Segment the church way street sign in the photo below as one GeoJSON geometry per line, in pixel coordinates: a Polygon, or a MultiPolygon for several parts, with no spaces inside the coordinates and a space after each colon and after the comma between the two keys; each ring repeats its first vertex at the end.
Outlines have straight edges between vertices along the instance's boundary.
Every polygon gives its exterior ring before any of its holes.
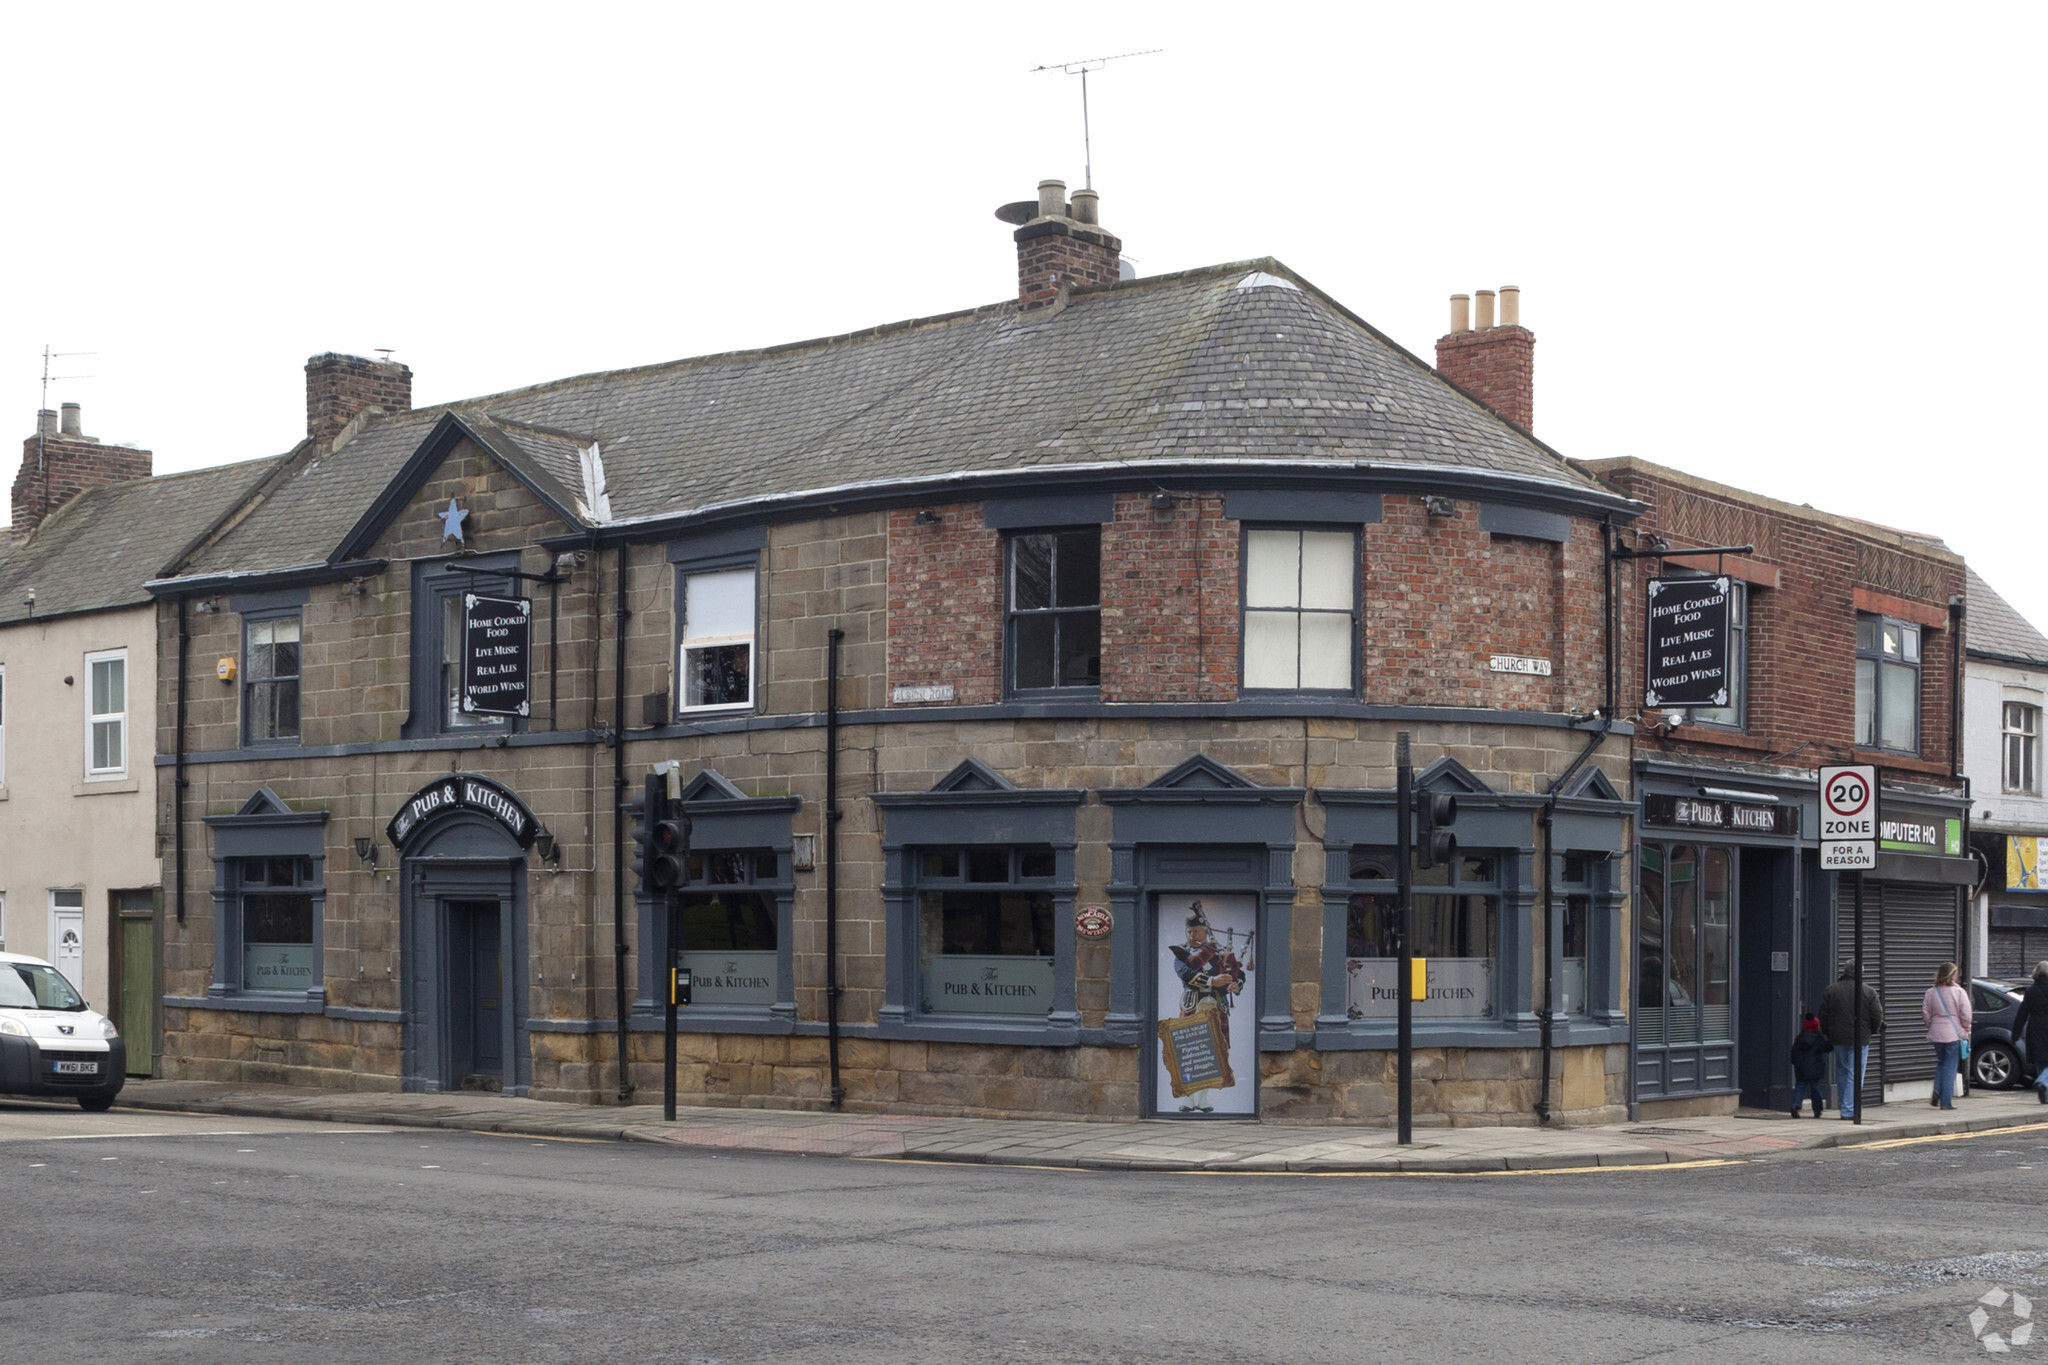
{"type": "Polygon", "coordinates": [[[1651,579],[1647,586],[1647,645],[1645,705],[1650,708],[1675,707],[1723,707],[1729,705],[1731,579],[1725,576],[1699,579],[1651,579]]]}
{"type": "Polygon", "coordinates": [[[532,607],[530,598],[508,599],[472,594],[464,594],[461,708],[466,715],[529,716],[529,673],[532,607]]]}
{"type": "Polygon", "coordinates": [[[1824,766],[1820,769],[1821,867],[1827,870],[1867,870],[1875,867],[1878,832],[1876,767],[1867,765],[1824,766]]]}

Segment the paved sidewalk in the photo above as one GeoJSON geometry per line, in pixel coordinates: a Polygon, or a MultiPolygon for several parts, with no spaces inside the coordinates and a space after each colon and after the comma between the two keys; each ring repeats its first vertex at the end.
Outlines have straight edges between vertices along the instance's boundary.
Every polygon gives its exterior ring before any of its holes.
{"type": "Polygon", "coordinates": [[[1752,1158],[1784,1152],[2023,1126],[2048,1126],[2048,1115],[2031,1090],[1975,1093],[1947,1114],[1913,1101],[1872,1107],[1863,1125],[1744,1111],[1741,1115],[1574,1128],[1501,1127],[1417,1128],[1415,1143],[1399,1148],[1390,1128],[1209,1121],[1080,1122],[957,1118],[685,1106],[674,1124],[663,1122],[659,1105],[582,1106],[478,1094],[380,1094],[224,1083],[132,1080],[119,1097],[118,1107],[508,1133],[597,1141],[626,1140],[714,1150],[1035,1166],[1174,1171],[1453,1173],[1649,1165],[1752,1158]]]}

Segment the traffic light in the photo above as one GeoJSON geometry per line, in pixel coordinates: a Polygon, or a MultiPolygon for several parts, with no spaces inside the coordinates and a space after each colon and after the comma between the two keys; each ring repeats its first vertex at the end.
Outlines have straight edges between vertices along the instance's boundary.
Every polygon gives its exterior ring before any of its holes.
{"type": "Polygon", "coordinates": [[[658,895],[685,882],[688,847],[687,820],[668,798],[665,775],[656,772],[647,777],[642,804],[635,810],[633,870],[641,893],[658,895]]]}
{"type": "Polygon", "coordinates": [[[1415,798],[1417,823],[1415,850],[1416,865],[1421,868],[1453,865],[1457,856],[1456,838],[1450,827],[1456,820],[1457,806],[1454,795],[1418,791],[1415,798]]]}

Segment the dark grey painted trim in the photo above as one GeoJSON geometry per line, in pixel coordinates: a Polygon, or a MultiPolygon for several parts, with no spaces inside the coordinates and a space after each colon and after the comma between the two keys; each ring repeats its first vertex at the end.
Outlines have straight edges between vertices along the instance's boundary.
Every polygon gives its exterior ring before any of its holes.
{"type": "Polygon", "coordinates": [[[330,1004],[324,1012],[329,1017],[358,1022],[403,1024],[405,1016],[401,1011],[339,1006],[330,1004]]]}
{"type": "MultiPolygon", "coordinates": [[[[1331,697],[1297,701],[1271,697],[1242,703],[1102,703],[1094,701],[1035,701],[975,707],[922,706],[841,712],[843,725],[919,724],[1040,719],[1212,719],[1245,720],[1285,717],[1338,718],[1372,721],[1525,725],[1548,729],[1583,728],[1566,714],[1485,709],[1376,706],[1331,697]]],[[[566,730],[451,736],[318,746],[299,746],[284,755],[270,749],[237,749],[187,753],[186,764],[359,756],[373,754],[552,745],[591,745],[605,742],[596,730],[566,730]]],[[[820,728],[826,723],[822,712],[790,715],[749,715],[627,730],[626,743],[655,742],[716,734],[820,728]]],[[[1619,738],[1634,735],[1633,725],[1618,721],[1610,732],[1619,738]]],[[[174,755],[157,755],[156,767],[173,767],[174,755]]]]}
{"type": "Polygon", "coordinates": [[[276,590],[297,585],[320,585],[381,574],[390,564],[385,558],[298,565],[266,573],[231,573],[151,580],[142,586],[153,596],[169,598],[213,595],[242,589],[250,591],[276,590]]]}
{"type": "Polygon", "coordinates": [[[1043,494],[1035,496],[985,499],[982,504],[984,524],[987,529],[1008,530],[1107,523],[1114,519],[1114,492],[1103,491],[1077,494],[1043,494]]]}
{"type": "Polygon", "coordinates": [[[310,587],[301,586],[235,594],[229,597],[229,608],[231,612],[244,615],[259,612],[281,612],[303,607],[310,599],[310,587]]]}
{"type": "Polygon", "coordinates": [[[1480,508],[1480,522],[1482,529],[1492,534],[1563,543],[1570,539],[1571,517],[1561,513],[1512,504],[1482,501],[1480,508]]]}
{"type": "Polygon", "coordinates": [[[329,557],[337,561],[368,550],[406,506],[456,444],[466,438],[483,450],[568,528],[583,526],[581,518],[538,484],[520,462],[507,457],[494,441],[480,434],[453,411],[446,412],[398,472],[378,493],[355,525],[329,557]]]}
{"type": "Polygon", "coordinates": [[[1343,490],[1297,490],[1239,489],[1224,492],[1224,517],[1234,520],[1347,525],[1380,524],[1383,519],[1383,501],[1381,493],[1343,490]]]}
{"type": "Polygon", "coordinates": [[[702,561],[761,552],[766,547],[767,527],[764,523],[748,526],[737,526],[672,540],[666,547],[666,557],[670,564],[693,564],[702,561]]]}
{"type": "Polygon", "coordinates": [[[272,1014],[323,1014],[327,1009],[323,1001],[298,995],[236,994],[224,996],[195,997],[165,995],[162,1002],[166,1008],[202,1009],[219,1011],[272,1014]]]}
{"type": "Polygon", "coordinates": [[[543,538],[536,543],[551,550],[668,540],[695,530],[762,522],[781,524],[858,512],[1009,497],[1039,497],[1047,491],[1151,492],[1166,483],[1179,490],[1325,490],[1336,493],[1439,494],[1482,500],[1489,496],[1596,520],[1612,514],[1625,523],[1642,511],[1644,504],[1620,495],[1504,475],[1491,470],[1362,461],[1318,461],[1314,465],[1182,459],[1132,461],[1104,467],[1045,466],[1020,470],[974,471],[749,499],[732,504],[543,538]]]}

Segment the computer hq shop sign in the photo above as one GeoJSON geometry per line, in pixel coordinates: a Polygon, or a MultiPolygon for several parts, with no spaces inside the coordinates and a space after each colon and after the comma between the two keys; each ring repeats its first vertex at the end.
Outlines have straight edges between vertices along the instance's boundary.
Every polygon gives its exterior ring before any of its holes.
{"type": "Polygon", "coordinates": [[[1731,579],[1723,577],[1691,579],[1651,579],[1647,586],[1647,645],[1645,705],[1650,708],[1685,707],[1723,707],[1729,704],[1731,579]]]}

